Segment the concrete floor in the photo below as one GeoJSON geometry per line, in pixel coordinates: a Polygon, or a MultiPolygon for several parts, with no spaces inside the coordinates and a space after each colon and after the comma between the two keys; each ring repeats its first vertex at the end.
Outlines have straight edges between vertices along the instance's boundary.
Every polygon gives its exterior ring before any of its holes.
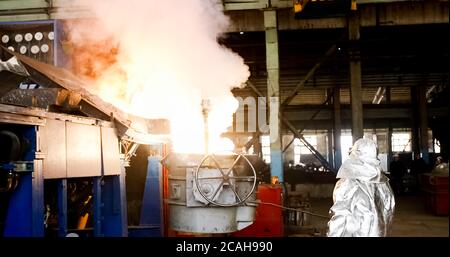
{"type": "Polygon", "coordinates": [[[397,237],[449,237],[449,216],[437,216],[425,210],[424,201],[423,196],[402,196],[396,198],[397,202],[392,231],[392,236],[397,237]]]}
{"type": "MultiPolygon", "coordinates": [[[[396,197],[396,209],[391,234],[392,237],[449,237],[449,216],[435,216],[434,214],[428,213],[425,209],[424,200],[422,196],[419,195],[415,196],[400,196],[396,197]]],[[[316,217],[311,217],[309,221],[309,225],[301,228],[291,226],[290,236],[324,236],[326,233],[328,219],[316,217]]],[[[326,199],[317,199],[311,200],[311,212],[327,216],[333,200],[327,197],[326,199]]]]}

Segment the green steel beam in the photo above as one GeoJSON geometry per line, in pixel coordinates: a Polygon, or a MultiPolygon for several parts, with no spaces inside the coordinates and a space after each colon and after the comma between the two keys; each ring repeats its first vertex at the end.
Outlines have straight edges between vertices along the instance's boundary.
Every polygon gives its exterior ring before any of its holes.
{"type": "Polygon", "coordinates": [[[1,0],[0,3],[0,10],[14,10],[35,9],[49,8],[49,4],[47,1],[43,0],[26,0],[28,1],[20,0],[1,0]]]}
{"type": "Polygon", "coordinates": [[[42,14],[37,13],[39,14],[31,14],[11,15],[0,15],[0,22],[10,22],[29,21],[42,20],[46,20],[50,19],[50,16],[48,14],[40,13],[42,14]]]}
{"type": "Polygon", "coordinates": [[[268,0],[256,0],[252,1],[252,0],[243,1],[229,0],[225,0],[227,1],[223,1],[224,11],[244,10],[261,9],[268,8],[270,4],[268,0]]]}

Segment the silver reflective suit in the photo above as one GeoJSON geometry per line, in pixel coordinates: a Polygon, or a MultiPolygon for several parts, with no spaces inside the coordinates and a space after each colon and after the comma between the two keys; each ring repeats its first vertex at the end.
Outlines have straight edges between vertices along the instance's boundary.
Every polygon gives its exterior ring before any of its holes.
{"type": "Polygon", "coordinates": [[[377,158],[377,153],[376,144],[371,139],[358,139],[352,147],[349,158],[343,163],[336,176],[341,180],[336,183],[333,194],[333,205],[330,210],[331,218],[328,224],[328,229],[327,236],[338,237],[380,237],[388,235],[394,212],[395,202],[392,190],[388,182],[388,178],[381,172],[380,162],[377,158]]]}

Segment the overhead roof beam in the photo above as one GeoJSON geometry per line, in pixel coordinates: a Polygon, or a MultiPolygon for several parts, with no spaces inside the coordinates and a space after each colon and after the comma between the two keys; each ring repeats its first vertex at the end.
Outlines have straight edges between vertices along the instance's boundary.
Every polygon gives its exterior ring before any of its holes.
{"type": "Polygon", "coordinates": [[[380,104],[382,100],[383,99],[386,92],[386,88],[384,87],[378,87],[378,89],[372,101],[372,104],[380,104]]]}
{"type": "MultiPolygon", "coordinates": [[[[410,25],[415,24],[448,23],[449,15],[448,1],[414,1],[398,0],[394,1],[390,0],[358,0],[358,10],[362,13],[361,27],[374,26],[410,25]]],[[[296,20],[289,9],[293,8],[293,0],[223,0],[221,4],[233,22],[229,32],[240,31],[264,31],[261,9],[270,8],[284,9],[279,11],[284,13],[280,15],[279,24],[279,30],[298,29],[335,28],[344,28],[346,25],[345,18],[341,17],[321,19],[316,19],[296,20]],[[241,16],[242,10],[246,13],[245,17],[241,16]]],[[[0,22],[5,21],[23,21],[38,20],[84,18],[92,17],[87,8],[74,1],[68,0],[54,0],[50,1],[42,0],[2,0],[0,3],[0,22]]]]}
{"type": "Polygon", "coordinates": [[[336,51],[337,47],[336,45],[333,45],[326,53],[324,57],[317,63],[312,68],[301,82],[297,84],[297,85],[293,91],[288,95],[282,103],[281,105],[284,106],[289,105],[289,104],[292,100],[298,93],[301,88],[303,88],[308,81],[320,67],[328,58],[330,56],[336,51]]]}

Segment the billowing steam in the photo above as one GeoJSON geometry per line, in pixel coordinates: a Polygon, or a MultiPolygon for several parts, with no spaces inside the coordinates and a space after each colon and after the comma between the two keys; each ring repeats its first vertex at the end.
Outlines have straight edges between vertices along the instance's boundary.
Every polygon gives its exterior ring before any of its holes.
{"type": "Polygon", "coordinates": [[[232,115],[239,105],[229,90],[233,87],[238,87],[247,80],[250,74],[242,58],[216,41],[229,25],[229,20],[223,13],[218,0],[79,0],[92,11],[96,19],[71,23],[69,27],[70,40],[74,51],[73,67],[78,74],[94,79],[95,88],[91,89],[101,97],[128,112],[149,118],[166,118],[171,121],[172,137],[175,150],[180,151],[199,152],[203,151],[203,127],[201,105],[202,99],[210,99],[211,109],[209,114],[210,150],[217,150],[219,135],[231,125],[232,115]]]}

